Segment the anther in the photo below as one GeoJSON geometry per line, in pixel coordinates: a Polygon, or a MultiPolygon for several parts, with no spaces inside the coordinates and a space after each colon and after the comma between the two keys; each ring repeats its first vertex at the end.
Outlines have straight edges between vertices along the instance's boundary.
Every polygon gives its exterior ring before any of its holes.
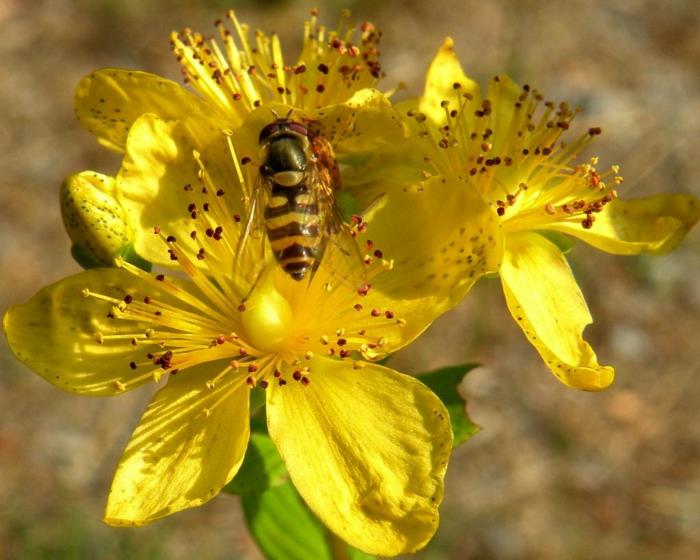
{"type": "Polygon", "coordinates": [[[357,291],[358,295],[362,296],[366,296],[371,288],[371,284],[367,283],[364,283],[357,291]]]}

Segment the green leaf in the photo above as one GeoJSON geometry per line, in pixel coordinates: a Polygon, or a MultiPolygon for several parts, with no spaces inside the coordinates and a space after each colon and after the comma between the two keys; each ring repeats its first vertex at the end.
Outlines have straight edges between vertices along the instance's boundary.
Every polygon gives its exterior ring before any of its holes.
{"type": "Polygon", "coordinates": [[[327,530],[309,509],[298,494],[290,480],[283,484],[259,493],[243,494],[242,501],[244,515],[249,529],[265,558],[272,560],[371,560],[375,558],[348,545],[327,530]]]}
{"type": "Polygon", "coordinates": [[[333,560],[327,537],[326,531],[302,501],[292,483],[289,482],[261,493],[247,494],[242,497],[243,510],[248,527],[264,556],[271,560],[306,560],[310,558],[321,560],[333,560]]]}
{"type": "Polygon", "coordinates": [[[442,400],[448,410],[450,416],[454,438],[453,447],[456,447],[469,439],[478,432],[481,428],[470,420],[467,414],[465,406],[466,402],[458,390],[459,385],[466,374],[477,366],[477,364],[462,364],[464,365],[453,366],[418,375],[418,379],[426,385],[442,400]]]}
{"type": "Polygon", "coordinates": [[[283,461],[270,437],[265,434],[253,432],[251,435],[249,444],[243,464],[234,479],[224,487],[224,491],[234,494],[241,494],[258,493],[284,483],[287,478],[287,472],[283,461]]]}

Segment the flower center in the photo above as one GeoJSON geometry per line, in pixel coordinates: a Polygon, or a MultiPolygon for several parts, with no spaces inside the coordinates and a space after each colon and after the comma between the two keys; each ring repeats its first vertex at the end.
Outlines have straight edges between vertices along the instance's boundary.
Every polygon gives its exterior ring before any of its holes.
{"type": "Polygon", "coordinates": [[[282,350],[289,340],[293,330],[293,311],[288,301],[277,291],[272,280],[269,276],[261,280],[251,296],[245,303],[245,308],[241,315],[243,327],[247,335],[248,342],[255,348],[264,352],[276,352],[282,350]]]}

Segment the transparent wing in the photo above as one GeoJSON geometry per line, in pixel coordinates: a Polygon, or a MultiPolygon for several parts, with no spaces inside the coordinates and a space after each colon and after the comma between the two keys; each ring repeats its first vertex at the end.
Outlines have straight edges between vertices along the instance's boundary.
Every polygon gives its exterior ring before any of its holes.
{"type": "Polygon", "coordinates": [[[323,272],[327,282],[334,283],[341,283],[355,289],[366,283],[366,259],[356,238],[356,232],[352,226],[344,221],[341,210],[336,202],[335,195],[337,191],[329,184],[321,167],[319,171],[314,171],[318,176],[312,178],[317,186],[317,200],[320,220],[319,227],[322,237],[322,241],[317,254],[316,265],[312,275],[320,268],[323,272]]]}
{"type": "Polygon", "coordinates": [[[267,189],[264,180],[261,175],[256,182],[248,202],[244,202],[246,213],[242,222],[242,230],[238,240],[234,265],[235,270],[243,274],[250,283],[255,282],[264,264],[267,247],[267,241],[265,233],[265,219],[264,214],[266,205],[267,189]]]}

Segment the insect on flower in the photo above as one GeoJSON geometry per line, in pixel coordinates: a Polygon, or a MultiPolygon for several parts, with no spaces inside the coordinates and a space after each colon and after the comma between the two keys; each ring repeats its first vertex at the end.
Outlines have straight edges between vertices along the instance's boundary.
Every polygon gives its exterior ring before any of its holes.
{"type": "Polygon", "coordinates": [[[261,130],[258,140],[262,150],[262,161],[259,171],[259,178],[252,193],[246,223],[239,244],[239,256],[252,236],[261,239],[265,250],[265,237],[260,229],[264,226],[274,256],[285,272],[298,282],[306,277],[311,281],[323,258],[330,240],[337,245],[341,255],[357,257],[355,283],[362,284],[364,263],[350,226],[345,223],[336,200],[336,193],[340,187],[340,174],[332,145],[325,137],[301,122],[289,118],[289,114],[284,118],[277,118],[261,130]]]}

